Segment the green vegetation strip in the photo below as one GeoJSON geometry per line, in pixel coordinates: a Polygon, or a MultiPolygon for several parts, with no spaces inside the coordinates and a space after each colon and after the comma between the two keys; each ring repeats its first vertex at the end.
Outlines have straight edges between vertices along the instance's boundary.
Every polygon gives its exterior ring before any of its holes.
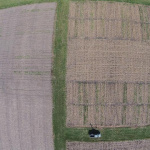
{"type": "Polygon", "coordinates": [[[58,2],[57,7],[57,14],[56,25],[55,34],[54,53],[53,72],[53,107],[54,105],[53,114],[53,130],[55,138],[54,139],[55,146],[55,150],[65,150],[66,146],[65,129],[66,131],[66,97],[65,92],[66,88],[66,84],[65,80],[66,76],[66,67],[67,41],[68,21],[69,1],[67,0],[62,0],[58,2]]]}
{"type": "Polygon", "coordinates": [[[0,9],[8,8],[11,7],[24,5],[28,4],[39,3],[47,2],[51,2],[60,1],[58,0],[0,0],[0,9]]]}
{"type": "Polygon", "coordinates": [[[66,131],[66,139],[69,141],[75,141],[90,142],[107,141],[117,141],[130,140],[141,139],[145,139],[150,138],[150,126],[146,126],[148,127],[138,128],[105,128],[100,130],[101,132],[102,137],[98,139],[93,139],[89,138],[88,134],[88,130],[91,128],[87,128],[81,129],[83,128],[78,129],[74,128],[68,128],[66,131]]]}
{"type": "Polygon", "coordinates": [[[87,88],[86,90],[87,84],[84,84],[83,87],[83,101],[85,104],[83,108],[84,110],[84,126],[86,124],[88,120],[87,121],[88,117],[88,108],[87,103],[88,105],[87,92],[87,88]]]}
{"type": "MultiPolygon", "coordinates": [[[[124,2],[128,3],[137,4],[150,5],[150,0],[89,0],[90,1],[103,1],[116,2],[124,2]]],[[[77,1],[84,2],[89,1],[87,0],[70,0],[73,1],[77,1]]]]}
{"type": "MultiPolygon", "coordinates": [[[[37,3],[50,2],[58,2],[58,3],[62,1],[62,0],[0,0],[0,9],[8,8],[11,7],[24,5],[29,4],[37,3]]],[[[102,1],[117,2],[123,2],[132,3],[139,4],[150,5],[150,0],[90,0],[93,1],[102,1]]],[[[68,3],[68,1],[75,1],[84,2],[88,0],[63,0],[64,2],[68,3]]]]}
{"type": "MultiPolygon", "coordinates": [[[[124,83],[123,97],[123,103],[126,104],[127,102],[127,83],[124,83]]],[[[122,123],[123,125],[126,124],[126,105],[123,106],[122,115],[122,123]]]]}
{"type": "MultiPolygon", "coordinates": [[[[147,7],[145,7],[139,6],[139,10],[141,22],[150,22],[148,20],[148,16],[147,7]]],[[[148,24],[141,23],[142,32],[142,36],[143,42],[145,40],[149,40],[149,35],[150,37],[149,32],[149,24],[147,23],[148,24]],[[145,38],[144,36],[145,33],[145,38]]]]}

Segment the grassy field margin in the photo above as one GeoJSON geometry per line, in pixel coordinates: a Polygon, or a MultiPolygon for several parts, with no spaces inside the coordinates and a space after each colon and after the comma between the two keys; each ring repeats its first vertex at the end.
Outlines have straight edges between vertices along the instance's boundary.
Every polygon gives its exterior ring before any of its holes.
{"type": "Polygon", "coordinates": [[[60,0],[0,0],[0,9],[3,9],[11,7],[19,6],[29,4],[39,3],[50,2],[56,2],[60,0]]]}
{"type": "Polygon", "coordinates": [[[52,81],[53,87],[53,107],[54,105],[53,112],[53,130],[55,137],[54,141],[55,145],[55,150],[65,150],[66,148],[66,138],[65,134],[66,126],[66,83],[65,79],[66,77],[66,67],[67,47],[67,42],[68,22],[68,17],[69,5],[69,1],[67,0],[61,0],[57,5],[57,15],[55,33],[55,37],[54,52],[53,71],[53,83],[52,81]]]}
{"type": "MultiPolygon", "coordinates": [[[[90,0],[91,1],[103,1],[116,2],[124,2],[128,3],[137,4],[150,5],[150,0],[90,0]]],[[[73,1],[77,1],[80,2],[78,1],[83,2],[89,1],[89,0],[70,0],[73,1]]]]}
{"type": "Polygon", "coordinates": [[[89,138],[88,134],[88,130],[91,128],[77,128],[79,129],[73,128],[67,128],[66,133],[66,137],[70,137],[65,139],[67,139],[67,141],[74,141],[91,142],[108,141],[118,141],[131,140],[146,139],[150,138],[150,126],[146,126],[148,127],[131,128],[104,128],[100,130],[102,135],[103,136],[99,139],[93,139],[89,138]]]}

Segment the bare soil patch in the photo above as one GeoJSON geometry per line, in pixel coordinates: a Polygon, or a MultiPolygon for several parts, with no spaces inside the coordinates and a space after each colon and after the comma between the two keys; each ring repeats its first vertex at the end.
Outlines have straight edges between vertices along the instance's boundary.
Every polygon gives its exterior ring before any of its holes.
{"type": "Polygon", "coordinates": [[[51,68],[52,46],[52,41],[56,3],[45,3],[41,4],[36,4],[23,6],[0,10],[0,68],[0,93],[1,97],[0,104],[0,115],[1,113],[0,122],[0,149],[29,150],[38,149],[45,150],[49,149],[53,150],[54,148],[53,142],[52,119],[52,100],[51,77],[51,68]]]}
{"type": "Polygon", "coordinates": [[[105,81],[116,82],[114,81],[121,82],[150,82],[150,60],[149,45],[143,42],[128,41],[118,40],[113,40],[101,39],[103,40],[95,39],[87,39],[89,40],[83,39],[84,40],[79,39],[69,40],[68,49],[69,49],[68,56],[67,78],[68,80],[87,81],[105,81]]]}
{"type": "Polygon", "coordinates": [[[122,150],[149,150],[150,144],[150,140],[136,140],[134,141],[130,141],[114,142],[96,142],[98,143],[91,142],[93,143],[87,142],[67,142],[67,150],[92,150],[90,149],[99,150],[111,150],[109,149],[122,150]]]}
{"type": "Polygon", "coordinates": [[[68,40],[67,74],[66,80],[67,84],[67,109],[67,126],[78,127],[88,127],[91,123],[100,127],[109,127],[140,126],[150,125],[149,113],[150,111],[149,107],[150,102],[148,98],[149,93],[150,75],[150,54],[149,50],[150,46],[148,32],[145,30],[149,30],[149,8],[141,5],[134,5],[123,3],[97,2],[87,2],[83,3],[75,2],[71,2],[70,5],[69,21],[68,40]]]}

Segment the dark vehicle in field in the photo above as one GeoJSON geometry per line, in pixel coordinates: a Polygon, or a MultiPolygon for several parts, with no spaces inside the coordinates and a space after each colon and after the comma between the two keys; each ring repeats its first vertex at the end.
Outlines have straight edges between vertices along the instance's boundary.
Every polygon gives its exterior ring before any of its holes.
{"type": "Polygon", "coordinates": [[[91,124],[92,129],[88,131],[89,136],[92,138],[100,138],[101,136],[101,135],[100,131],[93,128],[91,124]]]}

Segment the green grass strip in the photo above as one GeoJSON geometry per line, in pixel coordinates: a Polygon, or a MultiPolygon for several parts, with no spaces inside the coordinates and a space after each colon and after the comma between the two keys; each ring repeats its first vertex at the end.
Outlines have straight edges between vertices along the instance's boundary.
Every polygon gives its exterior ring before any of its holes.
{"type": "MultiPolygon", "coordinates": [[[[124,83],[123,94],[123,103],[126,104],[127,102],[127,83],[124,83]]],[[[122,124],[125,125],[126,123],[126,105],[123,106],[122,115],[122,124]]]]}
{"type": "Polygon", "coordinates": [[[123,10],[121,10],[121,14],[122,22],[122,35],[125,39],[126,27],[125,20],[124,19],[123,10]]]}
{"type": "MultiPolygon", "coordinates": [[[[142,6],[139,6],[139,10],[140,18],[141,22],[144,22],[144,18],[143,13],[142,6]]],[[[144,34],[143,36],[144,31],[144,27],[145,28],[143,23],[141,23],[142,35],[142,40],[144,40],[144,34]]]]}
{"type": "Polygon", "coordinates": [[[19,6],[29,4],[37,3],[52,2],[56,2],[60,0],[0,0],[0,9],[3,9],[11,7],[19,6]]]}
{"type": "MultiPolygon", "coordinates": [[[[138,95],[137,99],[137,103],[142,103],[142,84],[139,84],[138,87],[138,91],[137,95],[138,95]]],[[[137,110],[138,114],[137,112],[138,116],[138,122],[139,124],[140,114],[140,109],[142,108],[141,105],[139,105],[137,106],[137,110]]]]}
{"type": "Polygon", "coordinates": [[[99,102],[99,93],[98,84],[96,82],[95,87],[95,91],[96,103],[96,112],[99,112],[98,108],[100,107],[97,105],[99,102]]]}
{"type": "Polygon", "coordinates": [[[53,114],[53,126],[54,138],[55,150],[65,150],[66,148],[66,143],[65,145],[66,139],[65,139],[66,119],[66,96],[65,92],[66,88],[66,80],[65,82],[66,74],[66,66],[67,42],[68,22],[69,0],[60,0],[57,5],[57,14],[56,25],[55,34],[54,53],[53,72],[53,83],[52,81],[53,87],[53,107],[54,105],[53,114]]]}
{"type": "Polygon", "coordinates": [[[147,17],[148,13],[146,7],[140,6],[139,7],[140,19],[142,23],[141,22],[142,35],[142,39],[143,41],[148,40],[149,40],[149,24],[145,24],[144,22],[148,22],[148,15],[147,17]],[[144,37],[145,34],[146,37],[144,37]]]}
{"type": "MultiPolygon", "coordinates": [[[[149,22],[148,17],[149,13],[148,15],[147,7],[143,7],[145,16],[144,20],[145,22],[149,22]]],[[[146,36],[146,40],[149,40],[149,24],[145,24],[145,28],[146,36]]]]}
{"type": "MultiPolygon", "coordinates": [[[[81,104],[82,100],[81,94],[82,86],[80,82],[78,85],[78,103],[81,104]]],[[[79,115],[82,116],[82,106],[79,106],[79,115]]]]}
{"type": "Polygon", "coordinates": [[[148,124],[149,120],[149,117],[150,107],[150,85],[148,85],[148,103],[149,105],[146,107],[148,107],[147,114],[147,119],[146,120],[148,124]]]}
{"type": "Polygon", "coordinates": [[[87,103],[88,105],[87,92],[87,84],[84,84],[83,87],[83,101],[85,105],[83,106],[84,114],[84,124],[88,123],[87,122],[88,116],[88,107],[87,103]]]}
{"type": "Polygon", "coordinates": [[[78,128],[80,129],[72,128],[67,128],[66,133],[66,139],[69,141],[75,141],[90,142],[107,141],[121,141],[128,140],[145,139],[150,138],[150,126],[146,126],[148,127],[138,128],[104,128],[100,130],[101,132],[102,137],[98,139],[91,139],[88,135],[88,130],[91,128],[78,128]]]}
{"type": "MultiPolygon", "coordinates": [[[[134,90],[134,103],[137,103],[137,85],[135,85],[134,90]]],[[[134,110],[135,122],[138,123],[137,110],[137,106],[134,106],[134,110]]]]}
{"type": "MultiPolygon", "coordinates": [[[[89,0],[89,1],[103,1],[116,2],[124,2],[128,3],[137,4],[150,5],[150,1],[148,0],[89,0]]],[[[87,0],[71,0],[73,1],[86,2],[87,0]]]]}

